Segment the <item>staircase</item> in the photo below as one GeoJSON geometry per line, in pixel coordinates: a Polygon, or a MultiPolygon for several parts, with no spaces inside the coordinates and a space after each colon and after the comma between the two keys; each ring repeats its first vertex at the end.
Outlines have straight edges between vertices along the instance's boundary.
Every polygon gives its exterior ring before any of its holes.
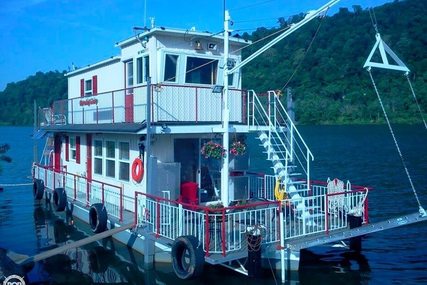
{"type": "Polygon", "coordinates": [[[46,142],[43,151],[42,156],[40,160],[40,164],[43,165],[48,166],[52,162],[51,159],[53,159],[54,145],[54,138],[52,134],[48,134],[50,135],[46,138],[46,142]]]}
{"type": "Polygon", "coordinates": [[[269,91],[265,99],[264,105],[258,96],[252,90],[248,92],[248,126],[251,131],[256,131],[267,158],[272,162],[272,168],[277,181],[285,190],[288,198],[292,203],[294,210],[298,212],[298,218],[308,225],[313,224],[313,219],[318,213],[303,196],[307,193],[310,188],[310,163],[314,158],[312,154],[280,100],[280,97],[273,91],[269,91]]]}

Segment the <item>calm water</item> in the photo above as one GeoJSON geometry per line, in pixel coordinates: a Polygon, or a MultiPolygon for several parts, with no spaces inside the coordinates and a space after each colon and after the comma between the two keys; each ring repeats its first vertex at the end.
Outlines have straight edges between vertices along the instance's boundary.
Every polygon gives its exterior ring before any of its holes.
{"type": "MultiPolygon", "coordinates": [[[[349,180],[354,184],[370,186],[375,189],[369,193],[370,218],[372,223],[391,217],[417,211],[417,205],[390,135],[386,126],[318,126],[300,128],[315,156],[312,171],[314,179],[325,180],[329,177],[349,180]]],[[[304,254],[300,271],[292,276],[292,284],[427,284],[427,222],[369,235],[364,238],[362,255],[353,256],[332,248],[316,248],[304,254]]],[[[34,283],[38,280],[49,280],[50,284],[103,284],[107,283],[140,284],[260,284],[259,280],[253,280],[219,267],[207,267],[201,280],[182,282],[175,277],[170,264],[156,264],[156,270],[145,272],[142,268],[142,256],[111,240],[101,245],[95,244],[60,255],[34,267],[27,275],[34,283]]],[[[0,247],[24,254],[31,255],[71,240],[81,239],[88,231],[87,225],[75,221],[75,226],[69,226],[66,217],[59,215],[42,204],[34,204],[30,186],[6,187],[0,193],[0,247]]],[[[397,137],[416,188],[424,207],[427,208],[427,131],[420,126],[395,126],[397,137]]],[[[12,146],[8,154],[14,161],[10,164],[2,164],[3,172],[0,176],[0,184],[17,183],[29,183],[32,154],[31,128],[19,127],[0,127],[0,144],[8,143],[12,146]]],[[[252,165],[264,172],[270,165],[264,161],[264,157],[252,156],[252,165]]],[[[267,270],[262,284],[277,284],[273,274],[267,270]]],[[[8,267],[0,261],[0,271],[7,272],[8,267]]]]}

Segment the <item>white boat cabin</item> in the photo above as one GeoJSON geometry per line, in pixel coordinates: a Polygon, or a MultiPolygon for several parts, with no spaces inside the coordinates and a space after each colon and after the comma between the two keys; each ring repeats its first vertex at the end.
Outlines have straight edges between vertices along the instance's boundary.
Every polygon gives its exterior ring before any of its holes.
{"type": "MultiPolygon", "coordinates": [[[[132,163],[140,157],[145,162],[147,158],[144,152],[147,129],[147,112],[151,112],[150,121],[152,131],[151,152],[158,164],[156,171],[158,179],[154,179],[158,185],[151,189],[164,189],[157,193],[151,193],[165,198],[178,199],[182,182],[192,182],[203,190],[204,200],[216,199],[219,189],[219,161],[212,163],[201,155],[200,148],[208,141],[220,141],[216,134],[222,123],[222,94],[214,89],[223,86],[224,44],[222,35],[213,36],[208,33],[194,31],[154,28],[117,43],[116,47],[120,48],[120,55],[66,73],[68,80],[68,99],[54,102],[51,107],[42,109],[40,113],[40,127],[55,134],[50,143],[50,163],[56,170],[87,179],[91,184],[100,181],[122,188],[126,197],[133,197],[136,190],[146,193],[145,179],[136,182],[132,175],[132,163]],[[151,100],[151,108],[147,109],[147,97],[151,100]],[[147,88],[147,77],[151,78],[151,85],[147,88]]],[[[247,133],[247,93],[241,90],[241,75],[239,70],[228,76],[229,94],[230,122],[247,133]]],[[[230,37],[230,65],[241,61],[241,49],[248,43],[240,38],[230,37]]],[[[248,166],[246,155],[238,168],[234,160],[230,164],[233,170],[246,170],[248,166]]],[[[133,210],[133,203],[124,204],[125,209],[133,210]]]]}

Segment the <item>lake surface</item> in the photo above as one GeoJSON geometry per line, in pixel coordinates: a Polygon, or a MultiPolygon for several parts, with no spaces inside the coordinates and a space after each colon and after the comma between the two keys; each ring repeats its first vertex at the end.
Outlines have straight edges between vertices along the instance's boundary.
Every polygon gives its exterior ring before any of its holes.
{"type": "MultiPolygon", "coordinates": [[[[304,126],[300,128],[315,157],[312,167],[312,178],[319,180],[336,177],[345,181],[350,180],[353,184],[374,187],[369,194],[370,221],[374,222],[418,211],[418,207],[387,126],[304,126]]],[[[328,247],[320,247],[304,253],[300,271],[292,275],[290,284],[427,284],[427,222],[371,234],[363,238],[362,255],[351,255],[339,249],[328,247]]],[[[41,264],[36,264],[28,274],[32,284],[168,284],[278,284],[280,275],[275,276],[267,269],[262,280],[253,280],[218,266],[207,266],[204,275],[200,280],[182,281],[176,278],[170,264],[155,264],[156,270],[146,271],[142,268],[142,256],[119,243],[110,241],[99,244],[94,244],[59,255],[41,264]]],[[[76,220],[72,226],[64,215],[59,215],[41,203],[33,202],[31,186],[4,187],[0,194],[0,248],[5,248],[22,254],[31,255],[64,243],[84,237],[88,231],[88,226],[76,220]]],[[[11,164],[2,163],[3,171],[0,177],[0,184],[30,183],[31,167],[33,152],[32,129],[27,127],[0,127],[0,144],[9,143],[11,147],[7,154],[14,160],[11,164]]],[[[421,125],[409,126],[394,126],[397,138],[416,189],[423,206],[427,209],[427,131],[421,125]]],[[[255,169],[265,172],[271,167],[261,154],[255,156],[257,141],[247,142],[252,149],[251,162],[255,169]]],[[[0,277],[7,273],[8,267],[0,261],[0,277]]],[[[39,151],[44,147],[40,141],[39,151]]]]}

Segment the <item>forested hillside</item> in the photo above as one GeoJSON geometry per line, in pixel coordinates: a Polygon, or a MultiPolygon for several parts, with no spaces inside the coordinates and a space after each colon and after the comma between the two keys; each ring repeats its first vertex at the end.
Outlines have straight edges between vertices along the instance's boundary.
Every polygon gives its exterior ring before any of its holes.
{"type": "MultiPolygon", "coordinates": [[[[297,122],[306,124],[333,123],[377,123],[383,121],[382,113],[367,72],[363,69],[363,65],[375,41],[375,31],[372,25],[368,10],[364,10],[357,5],[350,9],[341,9],[339,13],[314,20],[300,30],[276,45],[243,69],[243,85],[244,89],[254,89],[258,92],[291,88],[296,105],[297,122]]],[[[407,0],[390,3],[375,8],[375,15],[378,22],[378,27],[383,39],[411,69],[410,77],[422,109],[427,113],[427,16],[427,1],[407,0]]],[[[51,101],[67,97],[67,83],[63,73],[57,71],[45,73],[39,72],[25,80],[15,83],[10,83],[0,95],[3,106],[0,116],[0,124],[28,125],[32,123],[34,99],[41,106],[48,106],[51,101]]],[[[373,73],[392,122],[421,123],[420,117],[405,76],[398,72],[373,70],[373,73]]],[[[303,14],[287,19],[278,19],[281,27],[276,29],[259,28],[251,34],[244,33],[239,35],[255,42],[277,31],[302,18],[303,14]]],[[[242,51],[244,58],[267,41],[262,41],[242,51]]]]}
{"type": "Polygon", "coordinates": [[[0,125],[31,125],[33,122],[33,112],[34,100],[36,100],[38,105],[44,107],[49,106],[51,102],[68,97],[67,96],[67,80],[62,72],[55,71],[46,73],[38,72],[35,74],[22,81],[8,84],[3,92],[0,92],[0,99],[2,103],[2,109],[0,113],[0,125]]]}
{"type": "MultiPolygon", "coordinates": [[[[374,123],[383,121],[382,113],[368,74],[362,67],[375,42],[375,33],[368,10],[363,10],[358,6],[353,6],[353,9],[342,9],[334,16],[312,21],[298,32],[283,40],[244,69],[243,86],[261,93],[267,89],[281,89],[285,86],[291,87],[296,103],[297,120],[301,123],[374,123]],[[315,35],[320,24],[319,32],[315,35]]],[[[374,9],[379,31],[383,39],[406,64],[411,71],[410,77],[423,111],[427,112],[427,33],[427,1],[407,0],[390,3],[374,9]]],[[[422,122],[418,111],[405,76],[399,72],[374,70],[373,74],[390,116],[393,122],[422,122]]],[[[251,35],[242,35],[255,42],[279,29],[260,28],[251,35]]],[[[283,28],[302,17],[300,14],[290,19],[279,19],[283,28]]],[[[262,42],[244,53],[248,54],[263,42],[262,42]]]]}

